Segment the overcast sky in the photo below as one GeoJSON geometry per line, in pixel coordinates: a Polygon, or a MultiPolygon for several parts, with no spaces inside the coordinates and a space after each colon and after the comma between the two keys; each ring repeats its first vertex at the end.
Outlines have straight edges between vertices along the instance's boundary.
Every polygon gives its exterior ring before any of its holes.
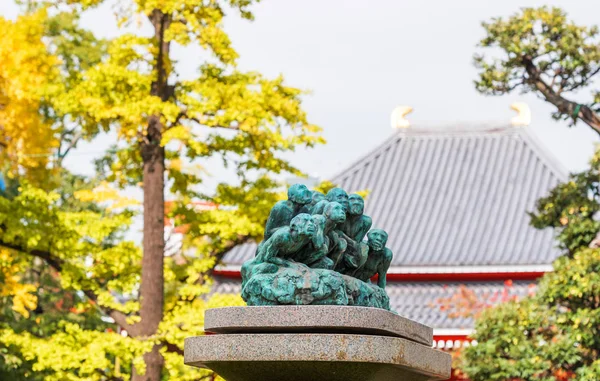
{"type": "MultiPolygon", "coordinates": [[[[589,25],[599,21],[600,3],[586,0],[541,1],[423,0],[418,1],[388,0],[266,0],[253,7],[257,21],[249,22],[232,15],[227,19],[226,29],[241,57],[240,69],[257,70],[268,76],[285,75],[288,84],[311,90],[312,94],[306,97],[305,107],[312,122],[323,127],[328,144],[308,152],[299,152],[293,156],[294,163],[310,174],[323,178],[332,175],[383,141],[391,134],[390,113],[396,105],[411,105],[415,110],[408,118],[414,125],[427,124],[453,125],[459,122],[484,123],[507,123],[514,114],[508,107],[513,101],[527,101],[531,107],[533,120],[530,127],[548,149],[571,171],[584,169],[598,136],[580,121],[574,129],[553,120],[549,116],[553,108],[533,96],[484,97],[475,91],[473,84],[476,74],[472,59],[478,40],[484,35],[480,22],[496,16],[507,16],[526,6],[554,5],[564,8],[577,23],[589,25]]],[[[111,37],[120,33],[114,23],[110,6],[104,6],[89,13],[82,21],[99,36],[111,37]]],[[[82,146],[69,162],[73,169],[85,172],[90,170],[91,154],[110,139],[105,139],[98,144],[82,146]]],[[[176,53],[183,76],[191,76],[196,70],[199,60],[198,52],[190,49],[178,49],[176,53]]],[[[0,0],[0,14],[12,19],[18,10],[11,0],[0,0]]],[[[582,94],[581,101],[590,100],[582,94]]]]}

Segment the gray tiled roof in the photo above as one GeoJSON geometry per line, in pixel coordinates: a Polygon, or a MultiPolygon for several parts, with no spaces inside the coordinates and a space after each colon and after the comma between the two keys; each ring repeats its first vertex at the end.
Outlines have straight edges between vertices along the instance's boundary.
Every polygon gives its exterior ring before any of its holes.
{"type": "Polygon", "coordinates": [[[222,262],[227,265],[241,265],[247,260],[254,257],[256,251],[257,245],[255,242],[249,242],[235,247],[224,255],[222,262]]]}
{"type": "MultiPolygon", "coordinates": [[[[392,309],[403,316],[434,328],[441,329],[473,329],[473,320],[469,318],[452,316],[451,313],[456,311],[442,311],[440,300],[452,297],[461,291],[461,285],[465,287],[469,292],[473,292],[479,302],[483,302],[487,305],[493,305],[516,296],[520,298],[527,295],[533,291],[533,283],[526,281],[516,281],[508,288],[502,281],[491,281],[487,282],[456,282],[446,283],[436,282],[388,283],[386,290],[389,296],[392,309]]],[[[239,280],[225,279],[218,278],[215,283],[212,292],[219,293],[228,293],[239,294],[241,286],[239,280]]]]}
{"type": "Polygon", "coordinates": [[[531,293],[536,287],[531,281],[515,281],[510,287],[506,287],[503,281],[488,281],[484,282],[452,282],[448,283],[436,282],[391,283],[385,288],[390,298],[391,307],[401,315],[434,328],[443,329],[473,329],[473,318],[456,316],[456,312],[462,312],[457,310],[441,310],[442,301],[439,299],[447,299],[461,292],[461,287],[465,287],[468,292],[472,292],[476,297],[478,302],[484,303],[486,306],[495,305],[503,301],[509,300],[513,297],[521,298],[531,293]]]}
{"type": "MultiPolygon", "coordinates": [[[[414,127],[398,130],[381,145],[334,177],[331,181],[350,191],[369,190],[365,211],[374,220],[374,227],[382,228],[389,232],[388,245],[394,254],[393,266],[486,265],[529,265],[550,264],[558,255],[551,228],[541,231],[529,226],[529,218],[526,212],[532,210],[537,199],[545,195],[558,181],[566,179],[566,173],[550,154],[539,144],[528,129],[510,126],[473,128],[459,126],[452,128],[429,129],[414,127]]],[[[254,255],[256,244],[250,243],[235,248],[224,256],[223,263],[239,265],[254,255]]]]}

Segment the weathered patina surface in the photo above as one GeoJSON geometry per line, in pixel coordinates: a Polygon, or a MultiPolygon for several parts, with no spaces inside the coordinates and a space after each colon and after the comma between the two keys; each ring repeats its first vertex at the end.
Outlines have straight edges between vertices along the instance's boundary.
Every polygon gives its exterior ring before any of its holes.
{"type": "Polygon", "coordinates": [[[255,257],[242,265],[242,296],[249,306],[290,305],[343,305],[373,307],[389,310],[389,299],[385,291],[385,277],[391,262],[392,252],[386,247],[387,233],[380,229],[369,230],[373,224],[371,218],[364,214],[364,201],[359,194],[348,195],[342,188],[333,188],[325,195],[316,191],[311,192],[304,185],[296,184],[289,188],[288,200],[279,202],[273,207],[266,225],[264,241],[259,244],[255,257]],[[371,283],[370,279],[378,274],[377,284],[371,283]],[[369,240],[363,241],[366,235],[369,240]]]}

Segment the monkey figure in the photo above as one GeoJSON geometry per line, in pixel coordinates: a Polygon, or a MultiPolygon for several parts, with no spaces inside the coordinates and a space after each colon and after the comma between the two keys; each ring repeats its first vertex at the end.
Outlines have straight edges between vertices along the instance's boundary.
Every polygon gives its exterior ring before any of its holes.
{"type": "Polygon", "coordinates": [[[312,191],[312,198],[310,204],[306,207],[308,207],[310,213],[313,214],[313,210],[316,204],[320,202],[321,201],[325,200],[326,195],[318,191],[312,191]]]}
{"type": "Polygon", "coordinates": [[[289,225],[293,217],[301,213],[307,213],[308,209],[305,207],[312,201],[312,195],[309,189],[304,184],[293,184],[288,190],[288,200],[283,200],[276,203],[271,210],[265,226],[264,240],[266,241],[277,229],[289,225]]]}
{"type": "MultiPolygon", "coordinates": [[[[323,236],[326,237],[326,245],[327,255],[333,262],[333,267],[334,269],[341,260],[347,247],[347,242],[343,237],[343,233],[338,229],[344,222],[346,218],[346,213],[344,207],[339,202],[328,202],[324,208],[322,217],[324,221],[320,224],[323,226],[323,236]]],[[[317,216],[316,218],[321,218],[317,216]]]]}
{"type": "Polygon", "coordinates": [[[311,212],[313,214],[323,214],[323,210],[325,206],[329,202],[337,202],[343,206],[344,212],[347,212],[349,208],[349,204],[348,195],[342,188],[332,188],[326,195],[324,200],[322,200],[315,204],[311,212]]]}
{"type": "Polygon", "coordinates": [[[298,255],[295,260],[303,263],[313,268],[333,269],[336,263],[340,261],[347,246],[347,242],[342,236],[343,234],[336,228],[345,221],[346,215],[342,205],[336,202],[326,202],[323,212],[323,214],[313,214],[313,218],[316,228],[316,232],[311,241],[298,255]]]}
{"type": "Polygon", "coordinates": [[[393,255],[390,249],[385,247],[387,243],[388,235],[383,229],[373,229],[367,234],[369,250],[366,262],[360,267],[356,271],[353,276],[358,279],[367,282],[376,274],[378,275],[378,279],[377,286],[385,290],[386,284],[386,278],[387,272],[391,264],[393,255]]]}
{"type": "Polygon", "coordinates": [[[250,279],[253,274],[259,272],[263,273],[276,272],[279,266],[285,266],[287,260],[294,260],[294,256],[309,243],[316,232],[316,226],[312,215],[301,213],[291,219],[289,226],[285,226],[278,229],[266,240],[262,242],[257,251],[255,258],[244,263],[241,270],[243,283],[250,279]]]}
{"type": "Polygon", "coordinates": [[[372,225],[372,218],[364,214],[364,200],[359,194],[351,194],[349,197],[349,209],[346,215],[346,219],[342,227],[342,231],[349,237],[356,242],[362,242],[372,225]]]}
{"type": "Polygon", "coordinates": [[[363,265],[367,258],[368,252],[368,248],[367,244],[362,242],[372,225],[372,221],[371,217],[364,215],[364,200],[359,194],[351,194],[349,197],[349,208],[346,219],[341,229],[348,244],[348,248],[344,254],[344,259],[340,264],[336,270],[344,274],[349,275],[353,273],[358,268],[363,265]]]}

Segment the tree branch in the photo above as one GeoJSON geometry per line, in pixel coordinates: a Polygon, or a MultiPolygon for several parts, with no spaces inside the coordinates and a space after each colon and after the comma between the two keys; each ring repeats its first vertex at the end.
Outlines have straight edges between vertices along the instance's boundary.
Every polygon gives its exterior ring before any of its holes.
{"type": "Polygon", "coordinates": [[[225,254],[237,246],[246,243],[251,239],[247,236],[238,235],[235,239],[228,242],[222,249],[216,250],[211,251],[210,256],[215,257],[216,259],[215,264],[208,272],[209,275],[212,275],[216,266],[221,262],[225,254]]]}
{"type": "MultiPolygon", "coordinates": [[[[215,257],[215,261],[213,265],[208,269],[206,273],[208,276],[212,276],[216,267],[221,261],[225,254],[236,246],[247,242],[251,239],[247,236],[240,236],[235,239],[228,242],[220,249],[211,251],[209,254],[210,257],[215,257]]],[[[204,277],[200,276],[194,284],[200,285],[204,282],[204,277]]],[[[178,279],[181,282],[187,282],[187,277],[178,279]]],[[[178,300],[182,301],[184,300],[180,295],[178,300]]]]}
{"type": "Polygon", "coordinates": [[[175,126],[176,125],[184,118],[188,120],[196,123],[201,126],[203,126],[209,128],[218,128],[232,130],[240,130],[240,128],[236,126],[227,126],[219,125],[209,126],[203,123],[197,118],[189,116],[186,111],[182,110],[178,115],[175,120],[171,126],[175,126]]]}
{"type": "MultiPolygon", "coordinates": [[[[225,254],[235,247],[239,245],[243,244],[249,241],[251,239],[247,236],[240,236],[235,239],[228,242],[221,248],[216,250],[211,251],[208,255],[209,257],[213,257],[216,259],[213,266],[207,270],[206,274],[210,276],[214,273],[215,268],[221,261],[225,254]]],[[[186,281],[187,277],[183,278],[180,278],[179,281],[184,282],[186,281]]],[[[203,278],[201,276],[196,283],[200,284],[203,278]]]]}
{"type": "Polygon", "coordinates": [[[558,93],[551,87],[543,81],[539,70],[530,57],[524,57],[523,60],[524,65],[529,78],[526,79],[535,89],[541,93],[545,100],[557,107],[558,111],[571,117],[575,120],[580,119],[593,129],[600,135],[600,119],[591,108],[585,105],[581,105],[565,98],[558,93]],[[573,115],[579,105],[580,107],[577,115],[573,115]]]}
{"type": "Polygon", "coordinates": [[[182,356],[184,355],[184,351],[180,349],[177,345],[165,341],[162,343],[168,352],[169,352],[178,354],[182,356]]]}
{"type": "Polygon", "coordinates": [[[108,375],[104,370],[96,368],[95,371],[97,372],[101,375],[108,381],[125,381],[122,377],[112,376],[108,375]]]}
{"type": "MultiPolygon", "coordinates": [[[[98,302],[98,297],[93,290],[81,290],[92,303],[94,305],[98,308],[101,313],[112,318],[115,322],[118,325],[129,333],[133,337],[137,336],[136,325],[127,324],[127,315],[119,311],[109,308],[100,306],[98,302]]],[[[13,250],[29,254],[42,259],[59,273],[63,270],[64,260],[61,259],[54,256],[48,251],[36,250],[27,250],[21,246],[4,242],[0,240],[0,246],[13,250]]]]}
{"type": "Polygon", "coordinates": [[[572,91],[577,89],[585,85],[589,84],[588,81],[593,77],[599,73],[600,73],[600,66],[594,70],[589,74],[585,76],[582,76],[581,82],[580,80],[578,84],[577,84],[566,89],[568,91],[572,91]]]}
{"type": "MultiPolygon", "coordinates": [[[[59,151],[63,148],[59,146],[58,157],[60,160],[64,159],[71,149],[75,148],[76,145],[82,137],[83,133],[82,131],[79,131],[71,140],[68,145],[62,153],[59,151]]],[[[65,133],[65,136],[61,137],[61,142],[66,135],[65,133]]]]}

